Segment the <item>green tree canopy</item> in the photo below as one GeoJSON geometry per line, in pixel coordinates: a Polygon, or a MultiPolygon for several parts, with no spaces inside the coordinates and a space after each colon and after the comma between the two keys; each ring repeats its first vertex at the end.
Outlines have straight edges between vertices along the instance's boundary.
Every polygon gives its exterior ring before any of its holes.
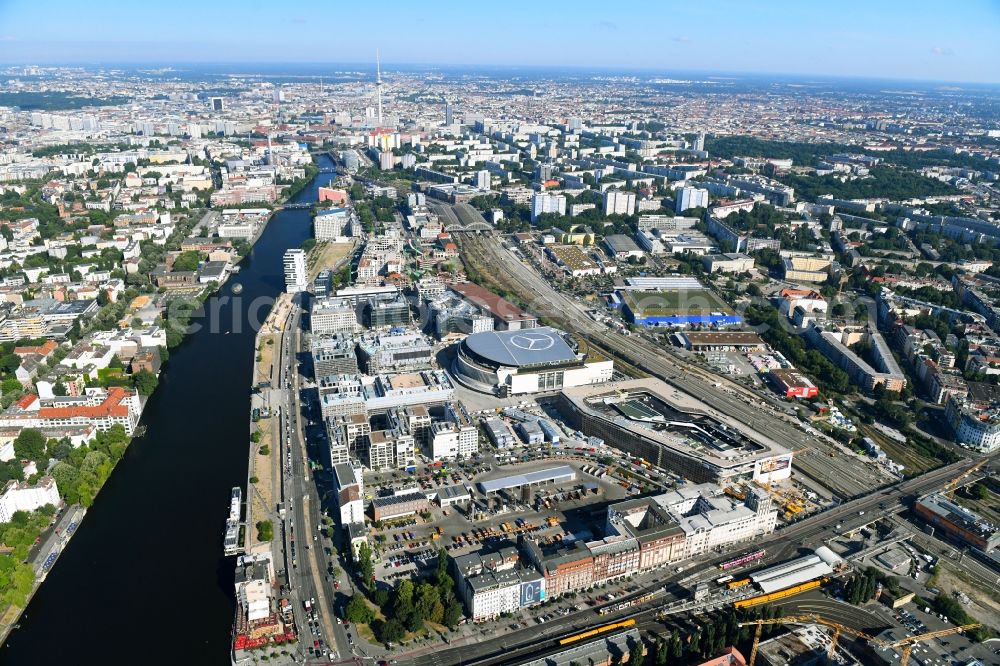
{"type": "Polygon", "coordinates": [[[14,442],[14,447],[15,455],[20,459],[26,459],[38,462],[43,462],[47,460],[46,451],[46,445],[47,441],[44,435],[38,430],[31,428],[25,428],[18,435],[14,442]]]}

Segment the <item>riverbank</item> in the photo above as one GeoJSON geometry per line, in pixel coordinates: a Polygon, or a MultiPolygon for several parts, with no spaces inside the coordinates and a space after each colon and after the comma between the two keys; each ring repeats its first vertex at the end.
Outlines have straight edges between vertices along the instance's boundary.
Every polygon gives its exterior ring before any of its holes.
{"type": "MultiPolygon", "coordinates": [[[[232,561],[224,558],[221,541],[230,489],[246,483],[245,461],[248,447],[246,388],[252,378],[246,355],[254,353],[258,311],[279,296],[281,256],[288,247],[299,247],[311,229],[308,210],[287,210],[273,214],[240,265],[239,281],[243,289],[239,299],[213,290],[205,305],[205,314],[224,326],[197,326],[186,332],[183,341],[173,347],[157,390],[149,397],[141,421],[147,433],[136,437],[88,511],[84,529],[79,529],[31,600],[19,630],[12,632],[0,654],[2,663],[34,664],[43,649],[47,660],[90,661],[129,660],[141,652],[146,663],[223,663],[230,658],[229,630],[234,612],[232,561]],[[200,625],[196,631],[173,633],[168,647],[149,651],[150,617],[183,617],[194,602],[198,604],[200,625]],[[127,608],[112,642],[99,638],[106,635],[106,618],[92,612],[94,602],[104,607],[127,608]],[[155,563],[168,555],[172,564],[167,570],[155,563]],[[185,547],[177,548],[177,529],[183,530],[185,547]]],[[[296,201],[315,198],[314,190],[303,190],[296,201]]]]}
{"type": "Polygon", "coordinates": [[[279,389],[274,357],[281,349],[284,324],[291,312],[291,295],[282,293],[255,337],[256,354],[253,368],[253,394],[251,400],[251,436],[248,460],[245,552],[249,553],[258,552],[263,547],[270,547],[270,542],[261,542],[258,538],[257,522],[266,520],[275,525],[280,518],[275,509],[285,502],[281,471],[282,445],[278,423],[281,411],[280,403],[272,404],[272,397],[279,389]],[[267,414],[267,418],[260,417],[255,423],[253,413],[267,414]]]}

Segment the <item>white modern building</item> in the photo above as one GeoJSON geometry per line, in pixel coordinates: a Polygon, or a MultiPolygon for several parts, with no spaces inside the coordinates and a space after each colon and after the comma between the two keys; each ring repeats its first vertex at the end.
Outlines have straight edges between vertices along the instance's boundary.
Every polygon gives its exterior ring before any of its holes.
{"type": "Polygon", "coordinates": [[[565,215],[566,211],[566,200],[565,196],[546,193],[536,193],[532,195],[531,204],[531,222],[536,221],[539,216],[546,213],[555,213],[559,215],[565,215]]]}
{"type": "Polygon", "coordinates": [[[350,464],[342,463],[333,465],[335,488],[340,514],[340,522],[343,526],[364,522],[364,484],[362,470],[350,464]]]}
{"type": "Polygon", "coordinates": [[[680,187],[675,192],[675,212],[679,213],[692,208],[702,207],[707,208],[709,201],[709,194],[708,190],[691,187],[680,187]]]}
{"type": "Polygon", "coordinates": [[[299,248],[293,248],[286,251],[283,258],[283,264],[286,288],[286,293],[298,293],[304,291],[308,286],[308,273],[306,265],[306,255],[305,251],[299,248]]]}
{"type": "Polygon", "coordinates": [[[314,235],[317,241],[345,242],[349,240],[346,231],[350,225],[350,211],[346,208],[335,208],[318,212],[314,219],[314,235]]]}
{"type": "Polygon", "coordinates": [[[605,215],[619,214],[620,215],[631,215],[635,213],[636,200],[636,196],[634,192],[621,191],[612,189],[604,192],[604,209],[605,215]]]}
{"type": "Polygon", "coordinates": [[[478,450],[478,429],[471,425],[463,425],[450,421],[440,421],[432,424],[430,453],[433,460],[452,460],[458,458],[466,458],[475,454],[478,450]]]}
{"type": "Polygon", "coordinates": [[[355,308],[346,299],[325,299],[314,302],[310,312],[310,330],[315,335],[331,335],[340,333],[349,334],[356,333],[360,328],[355,308]]]}
{"type": "Polygon", "coordinates": [[[769,494],[760,488],[749,488],[745,502],[739,504],[723,494],[722,488],[715,484],[707,483],[699,485],[685,486],[652,498],[672,516],[685,534],[683,558],[692,557],[708,552],[717,547],[750,540],[774,532],[778,513],[769,494]]]}
{"type": "Polygon", "coordinates": [[[55,479],[49,476],[45,476],[40,479],[36,485],[30,485],[26,482],[19,483],[13,480],[8,482],[3,493],[0,497],[0,523],[10,522],[15,512],[19,511],[30,512],[49,504],[58,507],[62,504],[55,479]]]}

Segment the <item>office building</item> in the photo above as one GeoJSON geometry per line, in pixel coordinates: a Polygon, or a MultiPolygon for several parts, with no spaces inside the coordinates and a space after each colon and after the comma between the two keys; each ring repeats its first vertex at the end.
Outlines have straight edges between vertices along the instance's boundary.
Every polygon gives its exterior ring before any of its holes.
{"type": "Polygon", "coordinates": [[[360,329],[355,307],[347,299],[333,298],[313,300],[310,312],[310,330],[315,335],[353,334],[360,329]]]}
{"type": "Polygon", "coordinates": [[[958,504],[940,493],[933,493],[919,499],[914,505],[914,513],[934,528],[939,537],[964,545],[970,546],[986,553],[1000,546],[1000,530],[982,516],[958,504]]]}

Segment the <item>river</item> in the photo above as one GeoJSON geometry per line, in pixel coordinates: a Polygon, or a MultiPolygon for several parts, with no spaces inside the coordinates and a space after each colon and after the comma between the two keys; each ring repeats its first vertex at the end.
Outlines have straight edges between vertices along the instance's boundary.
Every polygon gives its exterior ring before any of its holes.
{"type": "MultiPolygon", "coordinates": [[[[222,556],[222,534],[232,486],[245,487],[249,438],[249,399],[256,324],[263,321],[275,297],[283,290],[282,255],[288,247],[297,247],[311,235],[310,210],[285,210],[276,214],[228,284],[206,304],[218,326],[202,326],[174,350],[142,417],[147,433],[134,440],[95,501],[78,530],[33,599],[0,653],[0,664],[228,664],[234,601],[234,559],[222,556]],[[238,282],[244,287],[238,298],[232,295],[231,286],[238,282]]],[[[317,188],[332,176],[320,173],[292,202],[316,202],[317,188]]],[[[321,167],[333,166],[325,155],[317,160],[321,167]]]]}

